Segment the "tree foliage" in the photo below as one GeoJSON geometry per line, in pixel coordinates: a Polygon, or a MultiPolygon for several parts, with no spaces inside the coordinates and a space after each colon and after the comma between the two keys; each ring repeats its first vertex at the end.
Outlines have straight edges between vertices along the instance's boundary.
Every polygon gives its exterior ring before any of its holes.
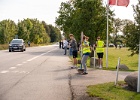
{"type": "MultiPolygon", "coordinates": [[[[73,33],[75,35],[76,39],[80,40],[80,32],[81,34],[82,30],[85,35],[90,37],[90,41],[92,41],[96,39],[96,37],[100,35],[104,40],[106,37],[107,21],[106,12],[106,8],[107,7],[103,6],[102,0],[74,0],[70,2],[65,2],[61,3],[61,6],[59,12],[58,11],[59,15],[57,19],[56,17],[56,23],[63,32],[66,37],[71,33],[73,33]]],[[[113,12],[109,10],[109,18],[111,19],[113,15],[113,12]]],[[[111,29],[112,24],[110,22],[113,20],[109,20],[109,29],[111,29]]]]}
{"type": "Polygon", "coordinates": [[[138,54],[139,52],[139,46],[140,32],[140,9],[139,4],[140,6],[140,0],[137,1],[139,1],[137,5],[135,6],[133,6],[133,7],[135,14],[134,16],[135,22],[130,22],[132,21],[127,22],[127,23],[123,31],[125,35],[126,39],[126,43],[129,48],[129,50],[133,53],[130,55],[138,54]]]}
{"type": "Polygon", "coordinates": [[[0,43],[2,44],[6,43],[10,43],[8,42],[12,40],[10,39],[13,39],[17,33],[17,26],[14,21],[10,20],[4,20],[0,22],[0,43]]]}
{"type": "Polygon", "coordinates": [[[30,18],[25,19],[20,21],[20,19],[17,24],[14,21],[10,20],[4,20],[0,22],[0,44],[4,44],[10,42],[17,34],[18,38],[21,38],[25,40],[25,42],[28,42],[29,41],[36,44],[40,44],[49,43],[50,41],[53,42],[57,42],[60,38],[61,40],[61,34],[59,29],[58,28],[51,25],[47,25],[45,21],[42,21],[42,22],[36,19],[28,19],[30,18]]]}

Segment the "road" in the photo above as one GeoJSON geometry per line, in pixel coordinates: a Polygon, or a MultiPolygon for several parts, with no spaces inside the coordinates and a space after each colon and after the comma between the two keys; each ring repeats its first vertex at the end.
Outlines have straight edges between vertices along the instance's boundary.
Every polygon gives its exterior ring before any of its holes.
{"type": "Polygon", "coordinates": [[[71,100],[72,98],[70,86],[70,67],[69,67],[71,64],[70,60],[67,55],[66,57],[64,54],[63,56],[64,52],[63,50],[58,48],[58,45],[51,45],[47,46],[35,47],[26,48],[26,52],[8,52],[8,50],[4,50],[0,51],[0,100],[71,100]]]}

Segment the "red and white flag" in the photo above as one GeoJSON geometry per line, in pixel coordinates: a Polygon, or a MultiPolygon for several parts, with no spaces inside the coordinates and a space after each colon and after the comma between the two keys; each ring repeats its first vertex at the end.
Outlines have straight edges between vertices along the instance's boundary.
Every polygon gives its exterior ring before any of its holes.
{"type": "Polygon", "coordinates": [[[116,0],[109,0],[109,5],[116,5],[116,0]]]}
{"type": "Polygon", "coordinates": [[[109,0],[109,5],[113,5],[122,6],[126,6],[126,8],[129,4],[130,0],[109,0]]]}

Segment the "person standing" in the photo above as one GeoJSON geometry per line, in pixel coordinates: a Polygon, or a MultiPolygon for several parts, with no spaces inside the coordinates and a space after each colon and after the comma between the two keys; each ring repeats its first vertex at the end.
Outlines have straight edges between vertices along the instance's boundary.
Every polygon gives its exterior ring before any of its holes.
{"type": "Polygon", "coordinates": [[[61,39],[59,42],[59,47],[61,50],[61,39]]]}
{"type": "Polygon", "coordinates": [[[69,56],[72,56],[72,51],[73,51],[71,47],[71,43],[72,41],[70,39],[68,44],[69,46],[69,56]]]}
{"type": "Polygon", "coordinates": [[[64,46],[63,41],[62,39],[61,41],[61,45],[62,49],[64,49],[63,46],[64,48],[63,44],[64,46]]]}
{"type": "Polygon", "coordinates": [[[28,41],[28,45],[30,48],[30,41],[28,41]]]}
{"type": "Polygon", "coordinates": [[[78,50],[77,52],[78,48],[77,47],[77,43],[73,35],[74,34],[70,34],[69,36],[71,40],[71,42],[70,47],[71,47],[73,51],[72,50],[73,58],[73,66],[70,68],[76,68],[77,66],[77,62],[78,50]]]}
{"type": "Polygon", "coordinates": [[[96,50],[98,57],[98,62],[99,68],[102,68],[103,66],[103,61],[102,61],[104,53],[104,43],[101,39],[100,41],[100,36],[98,36],[97,39],[96,46],[96,50]]]}
{"type": "Polygon", "coordinates": [[[64,55],[68,54],[67,53],[67,50],[68,42],[64,37],[63,44],[64,48],[63,46],[65,52],[64,55]]]}
{"type": "Polygon", "coordinates": [[[88,74],[87,71],[87,67],[86,63],[88,58],[89,57],[91,52],[89,43],[88,39],[90,38],[85,36],[83,38],[82,46],[81,44],[82,48],[82,52],[83,54],[81,62],[84,68],[84,73],[83,71],[84,76],[86,74],[88,74]]]}

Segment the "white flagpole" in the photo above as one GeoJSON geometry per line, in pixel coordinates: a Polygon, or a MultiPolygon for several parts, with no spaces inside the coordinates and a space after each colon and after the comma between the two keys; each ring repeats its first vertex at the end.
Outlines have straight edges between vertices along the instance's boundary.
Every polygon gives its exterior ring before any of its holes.
{"type": "Polygon", "coordinates": [[[109,4],[109,0],[107,2],[107,34],[106,47],[106,68],[108,68],[108,10],[109,4]]]}
{"type": "Polygon", "coordinates": [[[139,54],[138,67],[138,77],[137,88],[137,92],[140,92],[140,35],[139,37],[139,54]]]}
{"type": "MultiPolygon", "coordinates": [[[[83,30],[81,33],[81,49],[80,47],[81,51],[81,54],[80,52],[81,57],[81,61],[82,61],[82,57],[83,53],[82,54],[83,50],[82,52],[82,47],[83,35],[83,30]]],[[[82,68],[82,62],[80,68],[81,70],[82,68]]]]}

